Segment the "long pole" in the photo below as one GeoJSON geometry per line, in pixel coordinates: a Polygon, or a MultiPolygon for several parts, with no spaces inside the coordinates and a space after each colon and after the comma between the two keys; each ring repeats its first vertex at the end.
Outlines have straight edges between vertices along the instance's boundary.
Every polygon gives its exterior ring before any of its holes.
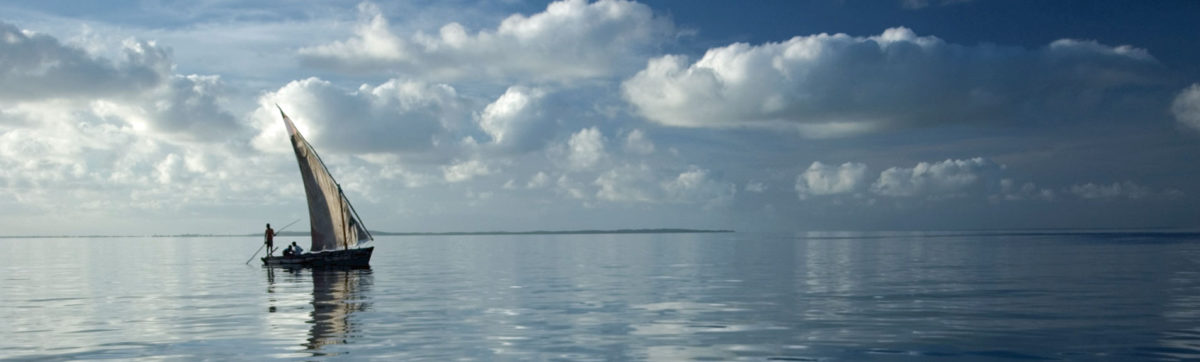
{"type": "MultiPolygon", "coordinates": [[[[262,245],[260,245],[260,247],[252,256],[245,264],[249,264],[265,246],[265,234],[264,236],[264,241],[262,245]]],[[[275,231],[275,234],[277,234],[288,227],[289,227],[299,221],[301,219],[297,219],[292,222],[284,226],[284,227],[277,231],[275,231]]]]}
{"type": "Polygon", "coordinates": [[[288,227],[295,224],[297,222],[301,220],[299,219],[297,219],[292,222],[286,225],[282,228],[274,233],[279,234],[277,233],[281,232],[288,227]]]}
{"type": "Polygon", "coordinates": [[[249,264],[265,246],[265,239],[264,242],[260,247],[252,256],[251,258],[247,260],[245,264],[249,264]]]}

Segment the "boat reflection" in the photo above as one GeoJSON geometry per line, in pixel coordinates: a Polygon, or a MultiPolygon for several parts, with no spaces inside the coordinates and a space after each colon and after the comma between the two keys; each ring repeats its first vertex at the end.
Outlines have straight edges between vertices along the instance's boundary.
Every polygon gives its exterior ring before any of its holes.
{"type": "MultiPolygon", "coordinates": [[[[361,330],[353,313],[371,309],[370,289],[373,283],[372,271],[368,268],[360,269],[319,269],[282,269],[287,276],[300,278],[311,275],[312,281],[311,305],[312,309],[306,322],[310,327],[304,347],[309,352],[319,356],[331,354],[323,350],[326,346],[352,343],[354,338],[361,335],[361,330]]],[[[269,293],[279,293],[275,288],[275,271],[268,269],[269,293]]],[[[269,311],[274,312],[275,307],[271,307],[269,311]]]]}

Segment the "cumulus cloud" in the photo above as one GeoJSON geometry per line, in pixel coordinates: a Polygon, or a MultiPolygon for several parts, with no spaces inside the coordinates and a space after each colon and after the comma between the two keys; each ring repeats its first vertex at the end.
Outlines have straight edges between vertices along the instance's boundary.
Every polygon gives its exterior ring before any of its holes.
{"type": "Polygon", "coordinates": [[[28,228],[55,230],[54,223],[89,220],[92,228],[118,228],[130,226],[128,220],[153,215],[166,215],[190,208],[260,203],[265,199],[291,191],[258,172],[274,165],[246,152],[237,140],[245,140],[245,129],[224,107],[227,90],[219,77],[175,74],[170,50],[151,41],[127,39],[115,51],[103,44],[80,40],[84,44],[68,44],[48,36],[0,22],[0,82],[8,86],[0,88],[0,187],[13,196],[6,208],[20,211],[21,217],[29,218],[28,228]],[[234,185],[228,185],[229,180],[240,180],[234,185]]]}
{"type": "Polygon", "coordinates": [[[526,184],[526,189],[537,189],[545,187],[550,184],[550,177],[544,172],[540,171],[530,178],[530,179],[526,184]]]}
{"type": "Polygon", "coordinates": [[[160,132],[189,135],[195,138],[228,138],[230,130],[240,130],[241,126],[223,105],[226,92],[220,78],[216,76],[189,75],[185,76],[176,75],[152,98],[158,98],[154,103],[142,106],[149,118],[155,120],[153,127],[160,132]]]}
{"type": "Polygon", "coordinates": [[[540,146],[543,139],[543,131],[547,128],[544,124],[546,116],[541,103],[546,94],[543,89],[514,86],[507,89],[505,93],[485,107],[479,118],[479,127],[492,138],[492,143],[503,147],[527,150],[540,146]]]}
{"type": "MultiPolygon", "coordinates": [[[[1142,50],[1067,39],[1036,49],[956,45],[898,28],[873,37],[819,35],[760,45],[737,44],[713,49],[698,61],[670,55],[645,62],[673,31],[669,19],[656,17],[642,4],[611,0],[592,2],[557,1],[535,15],[515,15],[497,26],[474,30],[453,22],[430,34],[397,32],[369,2],[360,7],[364,17],[355,36],[301,50],[304,62],[346,70],[407,75],[356,86],[346,80],[292,79],[290,66],[266,76],[254,70],[274,67],[261,59],[229,63],[223,76],[176,74],[171,49],[151,41],[131,40],[107,50],[86,38],[67,42],[0,23],[0,83],[17,86],[0,89],[0,199],[0,214],[51,215],[62,221],[86,212],[145,223],[138,215],[189,212],[186,223],[232,206],[253,214],[303,212],[303,195],[274,104],[281,105],[315,144],[349,192],[378,218],[411,212],[450,215],[441,228],[456,228],[457,215],[502,215],[511,219],[511,202],[543,205],[560,220],[533,219],[546,224],[570,218],[580,202],[602,221],[660,222],[671,219],[694,223],[705,216],[696,209],[732,204],[740,190],[754,203],[788,194],[792,176],[800,199],[854,194],[850,207],[872,208],[882,199],[902,204],[933,199],[967,203],[980,200],[1143,199],[1176,194],[1128,182],[1056,184],[1052,192],[1039,184],[998,177],[1003,167],[981,158],[916,164],[882,164],[876,180],[862,163],[813,164],[800,175],[779,173],[796,149],[754,138],[728,142],[727,133],[696,132],[625,122],[630,109],[658,124],[689,127],[755,127],[797,129],[813,137],[955,122],[1032,119],[1091,109],[1153,78],[1156,61],[1142,50]],[[236,114],[225,110],[235,94],[261,95],[239,103],[236,114]],[[448,83],[469,77],[495,77],[497,83],[448,83]],[[614,80],[623,80],[620,95],[612,94],[614,80]],[[721,147],[750,147],[723,153],[721,147]]],[[[1178,93],[1170,109],[1181,124],[1196,127],[1198,84],[1178,93]]],[[[856,152],[872,159],[889,159],[888,150],[874,147],[856,152]]],[[[743,204],[736,210],[774,210],[773,206],[743,204]]],[[[222,49],[214,49],[205,59],[221,58],[222,49]]],[[[202,43],[217,44],[227,31],[202,43]]],[[[1005,150],[983,149],[1020,160],[1005,150]]],[[[216,69],[192,63],[179,68],[216,69]]]]}
{"type": "Polygon", "coordinates": [[[97,100],[92,103],[92,109],[98,116],[119,118],[135,126],[178,139],[193,141],[217,141],[229,139],[231,135],[241,136],[244,127],[223,106],[225,94],[224,86],[218,76],[180,75],[173,75],[160,87],[146,91],[140,98],[122,100],[97,100]]]}
{"type": "Polygon", "coordinates": [[[441,27],[436,34],[418,33],[408,36],[394,34],[379,8],[369,3],[362,4],[359,8],[363,20],[352,38],[328,44],[300,49],[300,53],[306,63],[353,71],[403,71],[418,70],[439,78],[457,78],[465,76],[549,80],[565,80],[608,76],[622,69],[635,69],[645,58],[647,54],[673,35],[674,27],[668,19],[655,17],[648,6],[634,2],[619,0],[602,0],[592,3],[582,0],[566,0],[550,3],[544,11],[529,16],[514,14],[503,20],[497,28],[472,32],[459,23],[449,23],[441,27]]]}
{"type": "Polygon", "coordinates": [[[472,160],[458,162],[442,168],[444,179],[448,182],[460,182],[472,179],[477,176],[484,176],[492,173],[493,171],[487,164],[479,160],[472,160]]]}
{"type": "Polygon", "coordinates": [[[662,191],[658,187],[659,182],[652,169],[646,163],[636,165],[626,165],[609,170],[601,174],[593,183],[600,188],[595,195],[600,200],[615,202],[655,202],[663,198],[662,191]]]}
{"type": "Polygon", "coordinates": [[[709,170],[698,168],[693,166],[687,171],[681,173],[673,179],[664,182],[660,185],[666,192],[668,201],[682,203],[702,203],[709,208],[729,204],[737,193],[735,184],[715,180],[711,175],[709,170]]]}
{"type": "Polygon", "coordinates": [[[1171,111],[1177,121],[1196,130],[1200,130],[1200,82],[1190,86],[1179,93],[1175,98],[1171,107],[1171,111]]]}
{"type": "Polygon", "coordinates": [[[797,176],[795,187],[797,193],[802,200],[814,195],[829,195],[850,193],[858,190],[865,180],[866,172],[866,164],[846,162],[839,166],[827,165],[820,162],[814,162],[806,171],[797,176]]]}
{"type": "Polygon", "coordinates": [[[605,147],[605,139],[602,133],[595,127],[590,127],[573,134],[567,142],[567,160],[569,168],[575,170],[585,170],[592,169],[602,161],[607,158],[607,153],[605,147]]]}
{"type": "Polygon", "coordinates": [[[0,101],[22,101],[52,98],[82,99],[86,100],[98,97],[136,96],[147,89],[157,87],[170,77],[172,65],[169,51],[152,42],[131,40],[125,42],[121,52],[123,59],[119,61],[93,57],[83,49],[64,44],[54,37],[20,29],[11,24],[0,22],[0,82],[10,86],[0,87],[0,101]]]}
{"type": "MultiPolygon", "coordinates": [[[[874,195],[897,200],[908,199],[939,201],[950,199],[985,199],[991,202],[1058,201],[1065,195],[1087,200],[1114,200],[1119,199],[1136,200],[1153,198],[1164,199],[1177,199],[1183,196],[1183,192],[1176,189],[1158,190],[1129,181],[1116,182],[1108,184],[1090,182],[1068,186],[1057,190],[1040,186],[1032,181],[1019,182],[1005,175],[1007,167],[986,158],[977,157],[966,159],[949,159],[939,162],[920,162],[912,167],[891,167],[881,172],[873,182],[867,185],[866,164],[848,162],[838,166],[815,162],[796,178],[796,191],[801,201],[818,196],[852,194],[864,189],[874,195]]],[[[751,182],[746,184],[745,191],[754,192],[762,184],[751,182]]],[[[874,203],[877,199],[865,200],[868,205],[874,203]]]]}
{"type": "MultiPolygon", "coordinates": [[[[178,143],[150,135],[118,119],[98,116],[90,110],[65,107],[56,109],[37,104],[17,107],[33,124],[15,128],[0,127],[0,189],[14,196],[13,204],[6,206],[31,219],[26,228],[54,230],[53,224],[83,220],[90,229],[108,228],[107,232],[121,233],[121,227],[131,227],[128,220],[154,216],[162,217],[200,208],[272,204],[274,198],[297,190],[284,186],[275,176],[273,160],[265,160],[230,144],[178,143]]],[[[31,232],[31,229],[9,228],[13,232],[31,232]]]]}
{"type": "Polygon", "coordinates": [[[376,86],[364,84],[356,89],[346,89],[315,77],[291,82],[276,91],[263,95],[252,117],[260,131],[252,143],[261,150],[283,152],[289,149],[279,114],[275,104],[279,105],[297,125],[309,140],[323,149],[358,153],[416,151],[430,151],[435,145],[451,143],[470,117],[469,102],[457,94],[454,88],[448,85],[393,79],[376,86]]]}
{"type": "Polygon", "coordinates": [[[625,138],[624,147],[625,151],[636,154],[645,155],[654,153],[655,149],[655,143],[646,136],[644,132],[639,129],[635,129],[627,134],[625,138]]]}
{"type": "MultiPolygon", "coordinates": [[[[303,200],[302,186],[291,181],[296,165],[288,158],[259,154],[247,144],[286,151],[286,141],[274,103],[297,109],[298,122],[334,150],[389,152],[397,150],[428,149],[432,143],[452,144],[462,136],[455,132],[476,132],[468,107],[459,107],[465,101],[446,85],[399,81],[346,90],[318,79],[300,80],[265,95],[248,119],[236,117],[227,109],[230,95],[239,93],[218,76],[175,73],[171,50],[152,41],[126,40],[115,52],[86,38],[67,44],[50,37],[0,23],[0,81],[11,86],[0,90],[0,188],[16,196],[8,206],[41,223],[75,217],[91,220],[93,228],[121,215],[109,228],[121,234],[120,227],[146,227],[127,223],[149,213],[161,217],[208,208],[224,208],[248,205],[271,208],[291,200],[303,200]],[[393,127],[387,122],[403,117],[413,123],[393,127]],[[258,140],[244,122],[248,121],[260,131],[258,140]]],[[[365,158],[339,158],[336,153],[325,160],[343,176],[352,193],[364,194],[395,179],[409,186],[469,178],[495,171],[486,164],[454,163],[420,173],[398,167],[394,159],[374,162],[365,158]]]]}
{"type": "Polygon", "coordinates": [[[355,30],[355,37],[346,40],[318,46],[304,48],[300,50],[300,54],[317,63],[327,63],[349,66],[369,66],[395,61],[400,61],[408,58],[408,44],[402,39],[391,33],[388,22],[382,15],[378,6],[368,2],[359,3],[358,8],[362,21],[355,30]]]}
{"type": "Polygon", "coordinates": [[[1090,41],[1058,40],[1043,48],[1029,49],[989,45],[967,46],[948,43],[934,36],[920,36],[903,27],[888,29],[878,36],[856,37],[845,34],[798,36],[783,42],[754,45],[738,43],[708,50],[701,59],[691,62],[685,56],[669,55],[650,60],[645,68],[623,83],[623,96],[644,118],[660,124],[682,127],[749,127],[796,130],[809,137],[842,136],[891,128],[935,124],[1000,121],[1027,122],[1081,114],[1103,114],[1095,109],[1106,106],[1105,96],[1132,86],[1149,84],[1158,78],[1159,63],[1144,50],[1126,46],[1113,47],[1090,41]]]}
{"type": "Polygon", "coordinates": [[[736,196],[736,185],[714,179],[710,171],[694,166],[683,172],[676,174],[660,174],[645,163],[634,165],[628,164],[608,170],[597,177],[593,184],[597,186],[596,199],[610,202],[701,204],[705,207],[714,207],[727,204],[736,196]]]}
{"type": "MultiPolygon", "coordinates": [[[[111,146],[100,137],[96,139],[80,137],[83,132],[65,122],[47,122],[42,128],[20,128],[4,129],[0,134],[0,183],[11,188],[49,186],[83,177],[94,170],[95,166],[83,161],[85,156],[95,150],[111,146]],[[77,142],[82,138],[91,142],[77,142]]],[[[129,141],[129,135],[113,125],[101,125],[87,132],[100,136],[108,136],[123,141],[129,141]]],[[[47,115],[35,114],[28,116],[40,120],[47,115]]],[[[50,116],[56,119],[65,118],[68,114],[50,116]]],[[[18,193],[18,199],[24,196],[18,193]]]]}
{"type": "Polygon", "coordinates": [[[939,198],[963,196],[973,187],[982,186],[983,181],[1004,167],[986,159],[978,157],[970,159],[959,160],[949,159],[936,163],[921,162],[911,168],[892,167],[880,173],[879,179],[871,185],[871,191],[879,195],[893,197],[916,197],[939,198]]]}
{"type": "MultiPolygon", "coordinates": [[[[422,172],[406,162],[400,155],[391,153],[356,154],[354,159],[358,159],[366,162],[366,167],[374,171],[370,178],[376,180],[399,181],[400,185],[409,188],[419,188],[435,183],[440,179],[445,180],[444,173],[442,178],[437,177],[435,169],[428,172],[422,172]]],[[[344,158],[331,158],[331,161],[338,160],[344,160],[344,158]]],[[[284,138],[283,133],[276,137],[284,138]]]]}
{"type": "Polygon", "coordinates": [[[557,193],[565,195],[573,199],[580,199],[584,200],[588,199],[588,195],[583,184],[571,178],[564,174],[559,176],[555,183],[555,190],[557,193]]]}
{"type": "Polygon", "coordinates": [[[92,55],[79,46],[68,45],[51,36],[19,29],[10,24],[0,23],[0,83],[14,85],[0,89],[0,103],[11,106],[69,108],[96,116],[121,120],[139,129],[177,140],[216,142],[242,131],[242,127],[223,106],[226,91],[219,77],[211,76],[172,74],[173,64],[170,50],[153,42],[130,39],[123,42],[120,52],[122,59],[116,61],[92,55]]]}

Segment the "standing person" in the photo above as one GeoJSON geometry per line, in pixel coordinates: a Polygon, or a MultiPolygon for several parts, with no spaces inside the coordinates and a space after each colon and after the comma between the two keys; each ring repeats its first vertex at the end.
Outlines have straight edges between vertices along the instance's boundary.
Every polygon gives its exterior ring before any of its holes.
{"type": "Polygon", "coordinates": [[[265,237],[265,241],[266,247],[268,251],[268,255],[273,255],[273,236],[275,236],[275,232],[271,227],[269,223],[266,223],[266,230],[264,235],[265,237]]]}

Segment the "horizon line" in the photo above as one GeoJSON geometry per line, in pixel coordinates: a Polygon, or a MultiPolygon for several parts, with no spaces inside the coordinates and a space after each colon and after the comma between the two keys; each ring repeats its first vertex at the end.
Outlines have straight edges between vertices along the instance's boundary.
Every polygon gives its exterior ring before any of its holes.
{"type": "MultiPolygon", "coordinates": [[[[763,233],[785,233],[796,234],[802,238],[826,239],[831,238],[849,238],[891,236],[955,236],[1054,235],[1103,234],[1200,234],[1200,228],[1188,227],[1154,227],[1132,228],[1109,227],[1105,228],[1064,228],[971,229],[882,230],[758,230],[763,233]],[[841,233],[849,233],[858,235],[835,235],[841,233]]],[[[372,235],[387,236],[460,236],[483,235],[556,235],[623,234],[738,233],[732,229],[651,228],[637,229],[584,229],[505,231],[468,231],[412,232],[370,231],[372,235]]],[[[261,236],[260,232],[230,234],[198,233],[164,234],[128,234],[124,235],[110,234],[42,235],[0,235],[0,239],[73,238],[122,238],[175,237],[185,238],[200,237],[250,237],[261,236]]],[[[309,236],[311,232],[297,231],[278,232],[276,236],[309,236]]]]}
{"type": "MultiPolygon", "coordinates": [[[[582,234],[641,234],[664,233],[732,233],[736,230],[728,229],[701,229],[679,228],[646,228],[644,229],[591,229],[557,230],[498,231],[459,231],[437,232],[409,232],[369,231],[372,235],[387,236],[442,236],[465,235],[559,235],[582,234]]],[[[154,234],[136,234],[118,235],[114,234],[64,235],[0,235],[0,238],[112,238],[126,237],[131,238],[156,237],[244,237],[261,236],[259,232],[247,233],[222,234],[210,233],[154,234]]],[[[311,232],[297,231],[278,232],[275,236],[309,236],[311,232]]]]}

